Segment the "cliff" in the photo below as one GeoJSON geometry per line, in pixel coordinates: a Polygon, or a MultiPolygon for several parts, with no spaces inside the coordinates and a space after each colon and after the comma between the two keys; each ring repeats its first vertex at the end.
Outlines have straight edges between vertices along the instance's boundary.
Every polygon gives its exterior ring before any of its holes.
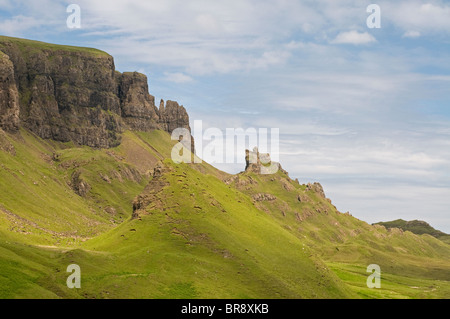
{"type": "Polygon", "coordinates": [[[0,127],[4,129],[9,131],[13,130],[17,130],[19,125],[19,102],[18,104],[19,97],[17,88],[14,79],[14,70],[13,65],[8,56],[0,51],[0,127]]]}
{"type": "Polygon", "coordinates": [[[150,131],[156,129],[164,130],[170,133],[177,127],[189,128],[189,117],[184,107],[173,101],[168,101],[158,109],[155,104],[155,99],[148,91],[147,76],[136,72],[121,73],[115,70],[114,58],[101,50],[49,44],[41,42],[0,36],[0,128],[6,131],[16,131],[21,126],[44,138],[101,148],[115,147],[120,143],[120,133],[127,129],[137,131],[150,131]]]}

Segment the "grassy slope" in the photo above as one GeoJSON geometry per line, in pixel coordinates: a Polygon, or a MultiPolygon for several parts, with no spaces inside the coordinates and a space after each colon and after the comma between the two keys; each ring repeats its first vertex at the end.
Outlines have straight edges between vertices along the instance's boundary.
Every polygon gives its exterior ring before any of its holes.
{"type": "MultiPolygon", "coordinates": [[[[164,175],[164,180],[172,186],[164,188],[157,196],[163,200],[162,208],[148,208],[150,214],[124,224],[117,229],[86,243],[84,247],[110,252],[117,257],[118,270],[132,274],[135,285],[130,285],[128,293],[135,296],[174,298],[180,297],[223,298],[233,298],[238,297],[255,298],[262,297],[269,298],[278,297],[285,298],[340,297],[351,296],[344,285],[334,276],[318,258],[311,257],[312,253],[303,247],[300,242],[263,212],[255,208],[250,199],[241,193],[227,186],[214,176],[202,174],[186,165],[174,166],[169,160],[164,163],[173,169],[164,175]]],[[[103,278],[105,285],[113,285],[116,274],[103,278]]],[[[98,282],[97,278],[93,276],[92,281],[98,282]]]]}
{"type": "MultiPolygon", "coordinates": [[[[108,150],[94,150],[86,147],[78,148],[37,138],[25,130],[21,130],[20,134],[14,135],[2,134],[2,144],[14,145],[15,155],[0,150],[0,297],[69,297],[78,296],[77,292],[68,290],[64,280],[54,280],[58,274],[66,275],[63,260],[82,242],[111,228],[130,217],[132,212],[132,199],[144,189],[149,177],[141,170],[140,174],[135,172],[140,170],[124,160],[131,150],[148,149],[136,135],[127,133],[124,137],[125,143],[116,149],[108,150]],[[85,198],[77,195],[70,186],[72,173],[76,170],[82,170],[81,177],[92,188],[85,198]],[[58,159],[54,160],[53,154],[58,154],[58,159]]],[[[147,153],[148,161],[154,160],[154,153],[147,153]]],[[[89,261],[93,258],[89,253],[83,252],[89,261]]]]}
{"type": "MultiPolygon", "coordinates": [[[[238,178],[234,178],[231,184],[250,196],[261,193],[269,193],[276,196],[277,200],[258,202],[257,204],[288,230],[312,249],[318,252],[321,258],[335,270],[341,265],[343,269],[337,270],[338,275],[348,272],[351,267],[358,267],[365,270],[361,273],[367,278],[365,271],[366,267],[371,264],[378,264],[385,275],[407,278],[412,281],[421,278],[415,286],[421,286],[420,280],[440,280],[440,284],[432,289],[423,289],[428,292],[419,296],[438,297],[444,297],[450,288],[450,246],[429,235],[418,235],[396,229],[390,230],[380,226],[372,226],[349,215],[340,213],[329,200],[323,198],[313,191],[307,190],[306,185],[301,185],[291,180],[284,172],[280,171],[276,174],[264,176],[246,173],[240,174],[238,178]],[[297,200],[300,193],[303,201],[297,200]]],[[[389,296],[366,287],[361,289],[360,297],[365,297],[372,292],[372,297],[389,296]]],[[[417,290],[407,290],[402,296],[419,297],[417,290]]],[[[365,286],[365,281],[359,281],[359,287],[365,286]]],[[[399,284],[400,292],[404,288],[399,284]]]]}
{"type": "Polygon", "coordinates": [[[160,204],[150,204],[141,219],[131,219],[132,200],[152,181],[150,173],[158,161],[169,157],[172,143],[169,135],[163,132],[142,133],[126,132],[119,147],[109,150],[95,150],[42,140],[23,130],[19,136],[6,136],[17,152],[15,156],[0,150],[0,297],[129,298],[181,298],[202,297],[233,298],[398,297],[444,297],[449,290],[449,246],[429,236],[391,232],[381,227],[371,226],[348,215],[337,212],[333,205],[302,185],[298,185],[281,172],[268,176],[240,174],[241,182],[223,183],[220,179],[230,179],[229,175],[218,171],[209,165],[175,165],[170,161],[163,161],[168,168],[161,179],[168,185],[156,194],[160,204]],[[365,267],[370,263],[378,263],[382,268],[384,284],[381,291],[367,289],[365,267]],[[66,287],[66,268],[71,263],[80,264],[82,271],[82,290],[71,290],[66,287]],[[85,198],[77,195],[70,186],[72,173],[81,169],[81,178],[92,187],[85,198]],[[262,192],[274,194],[278,199],[271,202],[253,202],[251,195],[262,192]],[[309,198],[309,202],[299,202],[296,196],[301,193],[309,198]],[[297,215],[306,217],[299,222],[297,215]],[[254,182],[246,184],[250,176],[254,182]]]}
{"type": "Polygon", "coordinates": [[[140,180],[131,175],[132,166],[114,156],[114,151],[94,150],[86,147],[80,148],[71,148],[66,145],[44,141],[23,130],[19,136],[10,137],[9,141],[15,147],[16,156],[0,151],[1,168],[0,173],[0,184],[1,190],[0,207],[1,231],[10,231],[17,241],[32,242],[49,245],[57,244],[70,245],[96,235],[114,226],[115,223],[128,218],[131,214],[130,204],[136,194],[141,192],[149,179],[141,175],[140,180]],[[71,187],[72,175],[76,170],[81,172],[80,178],[89,184],[91,189],[85,198],[77,195],[71,187]],[[58,154],[58,160],[53,160],[54,154],[58,154]],[[115,210],[115,214],[109,213],[111,207],[115,210]],[[109,179],[109,183],[103,179],[109,179]]]}

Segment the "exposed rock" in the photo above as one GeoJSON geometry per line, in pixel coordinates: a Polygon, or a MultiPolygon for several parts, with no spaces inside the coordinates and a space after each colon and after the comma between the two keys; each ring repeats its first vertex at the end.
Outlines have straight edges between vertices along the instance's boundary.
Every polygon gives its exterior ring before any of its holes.
{"type": "Polygon", "coordinates": [[[96,147],[110,147],[118,145],[120,141],[118,134],[121,130],[120,106],[115,78],[113,57],[103,52],[92,52],[80,50],[73,50],[52,46],[37,42],[13,39],[3,39],[0,43],[0,49],[9,56],[14,66],[15,80],[20,94],[20,121],[22,125],[43,138],[66,142],[72,141],[78,144],[96,147]]]}
{"type": "Polygon", "coordinates": [[[129,128],[133,130],[142,131],[147,131],[159,128],[157,124],[159,120],[158,110],[155,105],[155,99],[148,91],[148,86],[147,77],[143,74],[136,72],[125,72],[118,77],[118,91],[121,107],[122,117],[129,128]]]}
{"type": "Polygon", "coordinates": [[[99,174],[99,175],[103,180],[109,184],[111,184],[111,181],[108,175],[100,173],[99,174]]]}
{"type": "Polygon", "coordinates": [[[107,214],[108,212],[108,214],[113,216],[117,215],[117,212],[115,208],[110,206],[109,206],[104,209],[107,214]]]}
{"type": "MultiPolygon", "coordinates": [[[[113,57],[104,52],[92,49],[61,46],[28,40],[5,37],[0,37],[0,127],[6,131],[14,131],[23,126],[42,138],[101,148],[110,148],[120,144],[120,133],[127,129],[142,131],[161,129],[170,133],[178,127],[189,129],[189,117],[184,107],[173,101],[167,101],[166,105],[162,102],[159,111],[156,107],[154,97],[148,93],[147,76],[136,72],[126,72],[122,74],[116,71],[113,57]]],[[[195,149],[191,140],[191,150],[195,149]]]]}
{"type": "Polygon", "coordinates": [[[259,193],[252,195],[252,199],[256,201],[256,202],[265,201],[273,201],[277,199],[274,195],[265,193],[259,193]]]}
{"type": "Polygon", "coordinates": [[[245,186],[253,185],[257,185],[258,183],[257,181],[250,176],[234,175],[232,175],[224,180],[225,184],[229,185],[230,184],[235,183],[235,184],[238,189],[242,189],[245,188],[249,189],[251,187],[247,187],[245,186]]]}
{"type": "Polygon", "coordinates": [[[254,147],[253,151],[246,150],[246,158],[245,156],[246,163],[245,172],[251,172],[257,174],[273,174],[280,170],[281,168],[280,164],[276,162],[272,162],[270,158],[270,154],[266,153],[259,153],[258,148],[254,147]]]}
{"type": "Polygon", "coordinates": [[[189,117],[187,113],[185,108],[181,105],[174,101],[167,101],[165,105],[162,99],[160,103],[159,114],[159,122],[162,129],[170,133],[171,133],[177,128],[185,128],[190,131],[189,121],[189,117]]]}
{"type": "Polygon", "coordinates": [[[232,176],[225,178],[224,181],[225,184],[228,185],[232,184],[234,182],[239,180],[239,175],[232,175],[232,176]]]}
{"type": "Polygon", "coordinates": [[[153,170],[152,176],[155,178],[161,177],[165,171],[166,172],[168,170],[166,166],[161,162],[158,162],[153,170]]]}
{"type": "MultiPolygon", "coordinates": [[[[110,171],[111,177],[116,178],[120,183],[124,182],[124,179],[138,183],[141,181],[142,177],[138,170],[131,167],[126,166],[122,166],[117,169],[118,170],[114,170],[110,171]]],[[[109,176],[102,176],[103,179],[108,182],[109,176]],[[104,178],[107,177],[107,179],[104,178]]]]}
{"type": "Polygon", "coordinates": [[[314,215],[314,214],[309,208],[306,208],[302,209],[301,213],[297,212],[295,213],[296,219],[300,222],[301,222],[305,220],[314,215]]]}
{"type": "Polygon", "coordinates": [[[311,201],[309,197],[306,194],[300,193],[297,198],[299,202],[304,203],[310,202],[311,201]]]}
{"type": "Polygon", "coordinates": [[[0,150],[4,151],[14,156],[16,155],[16,151],[14,145],[8,140],[7,136],[4,131],[0,128],[0,150]]]}
{"type": "Polygon", "coordinates": [[[132,218],[135,219],[142,217],[140,216],[151,214],[151,211],[156,210],[164,210],[165,208],[159,193],[161,192],[164,187],[168,185],[167,181],[164,177],[164,173],[170,171],[170,168],[165,166],[163,163],[159,162],[155,168],[153,174],[153,178],[141,194],[136,197],[133,201],[133,211],[132,218]]]}
{"type": "Polygon", "coordinates": [[[284,189],[288,191],[294,191],[295,189],[295,187],[287,180],[283,178],[281,181],[281,183],[284,189]]]}
{"type": "MultiPolygon", "coordinates": [[[[164,106],[164,100],[161,99],[159,109],[159,125],[161,129],[166,131],[172,134],[173,131],[178,128],[184,128],[191,132],[191,129],[189,123],[189,117],[186,110],[183,106],[178,104],[177,102],[168,100],[164,106]]],[[[186,148],[190,149],[192,153],[195,153],[194,139],[191,135],[190,145],[185,143],[189,141],[186,141],[183,143],[186,148]]]]}
{"type": "Polygon", "coordinates": [[[316,183],[318,182],[311,184],[312,183],[308,183],[305,190],[312,191],[320,196],[320,197],[325,198],[326,198],[323,188],[320,183],[316,183]]]}
{"type": "Polygon", "coordinates": [[[85,197],[90,190],[91,188],[89,184],[85,181],[82,179],[80,170],[76,170],[72,175],[71,180],[71,186],[74,191],[81,197],[85,197]]]}
{"type": "Polygon", "coordinates": [[[122,177],[130,181],[132,181],[136,183],[140,183],[142,178],[142,177],[138,170],[134,168],[126,166],[122,167],[121,167],[118,172],[122,177]]]}
{"type": "Polygon", "coordinates": [[[59,153],[55,152],[52,155],[51,160],[52,158],[52,161],[56,162],[60,162],[61,160],[61,155],[59,153]]]}
{"type": "Polygon", "coordinates": [[[19,126],[19,96],[14,77],[14,68],[12,63],[7,55],[0,51],[0,127],[7,131],[16,131],[19,126]]]}
{"type": "Polygon", "coordinates": [[[256,147],[252,150],[254,151],[246,150],[246,155],[245,159],[246,163],[245,171],[259,174],[261,165],[259,153],[257,147],[256,147]]]}

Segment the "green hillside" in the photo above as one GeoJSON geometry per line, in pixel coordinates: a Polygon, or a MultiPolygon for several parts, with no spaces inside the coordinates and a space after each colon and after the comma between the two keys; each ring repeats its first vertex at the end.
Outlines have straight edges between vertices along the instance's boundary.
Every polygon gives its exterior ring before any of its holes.
{"type": "Polygon", "coordinates": [[[349,215],[340,213],[324,195],[316,184],[302,185],[294,181],[282,170],[272,175],[260,175],[248,172],[232,175],[221,172],[207,164],[175,164],[169,158],[173,143],[166,132],[124,132],[120,146],[110,149],[96,149],[43,140],[22,129],[18,134],[0,133],[0,298],[447,298],[450,294],[450,246],[428,234],[420,235],[368,224],[349,215]],[[382,270],[382,289],[369,289],[366,285],[366,266],[378,263],[382,270]],[[82,274],[82,289],[68,289],[66,267],[71,264],[79,264],[82,274]]]}

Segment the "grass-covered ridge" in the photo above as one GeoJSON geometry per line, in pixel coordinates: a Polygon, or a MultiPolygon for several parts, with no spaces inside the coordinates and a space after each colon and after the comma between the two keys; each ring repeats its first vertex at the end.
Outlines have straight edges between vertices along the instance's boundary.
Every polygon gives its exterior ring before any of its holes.
{"type": "Polygon", "coordinates": [[[78,52],[90,54],[98,56],[109,56],[109,54],[105,52],[98,49],[86,47],[81,47],[66,45],[55,44],[49,43],[33,40],[13,37],[5,36],[0,36],[0,51],[3,44],[4,45],[10,43],[18,46],[22,50],[32,51],[43,50],[61,51],[72,52],[78,52]]]}

